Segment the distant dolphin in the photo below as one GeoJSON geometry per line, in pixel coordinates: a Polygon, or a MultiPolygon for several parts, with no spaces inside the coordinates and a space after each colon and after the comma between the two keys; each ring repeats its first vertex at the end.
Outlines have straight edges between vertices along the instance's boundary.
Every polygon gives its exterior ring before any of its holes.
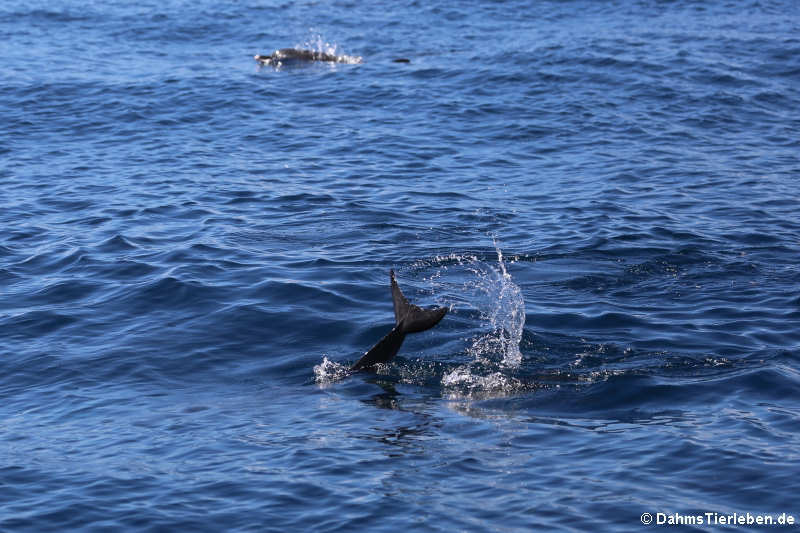
{"type": "Polygon", "coordinates": [[[397,284],[393,270],[390,270],[391,287],[396,325],[391,331],[366,353],[350,368],[354,371],[368,369],[379,363],[385,363],[391,360],[397,353],[407,333],[421,332],[431,328],[441,321],[447,312],[448,308],[423,309],[408,302],[397,284]]]}
{"type": "Polygon", "coordinates": [[[257,54],[253,58],[262,65],[279,66],[286,62],[299,61],[316,61],[340,63],[362,63],[362,57],[343,55],[339,56],[332,54],[317,51],[302,49],[285,48],[277,50],[270,55],[265,55],[257,54]]]}

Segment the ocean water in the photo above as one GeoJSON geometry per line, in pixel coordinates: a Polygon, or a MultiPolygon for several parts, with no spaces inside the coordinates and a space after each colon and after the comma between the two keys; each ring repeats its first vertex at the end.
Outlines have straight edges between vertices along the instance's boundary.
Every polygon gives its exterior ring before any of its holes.
{"type": "Polygon", "coordinates": [[[800,4],[792,0],[720,1],[295,2],[148,0],[132,2],[4,1],[0,9],[0,531],[497,531],[788,530],[779,526],[723,525],[716,516],[800,517],[800,117],[800,4]],[[351,374],[345,369],[394,326],[388,272],[392,267],[411,302],[451,309],[435,329],[408,337],[397,358],[373,372],[351,374]],[[259,67],[252,56],[290,46],[364,58],[361,64],[320,63],[259,67]]]}

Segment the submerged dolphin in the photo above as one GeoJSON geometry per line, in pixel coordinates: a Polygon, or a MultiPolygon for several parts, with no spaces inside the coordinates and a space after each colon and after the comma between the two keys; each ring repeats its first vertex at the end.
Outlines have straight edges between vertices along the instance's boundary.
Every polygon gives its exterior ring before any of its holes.
{"type": "Polygon", "coordinates": [[[391,287],[396,325],[391,331],[366,353],[351,367],[353,371],[367,369],[379,363],[385,363],[391,360],[397,353],[407,333],[421,332],[429,329],[438,324],[447,312],[448,308],[423,309],[408,302],[397,284],[393,270],[390,269],[391,287]]]}
{"type": "Polygon", "coordinates": [[[339,56],[332,54],[317,51],[302,49],[285,48],[277,50],[270,55],[265,55],[257,54],[253,58],[262,65],[279,66],[285,62],[290,61],[317,61],[343,63],[362,63],[361,57],[343,55],[339,56]]]}

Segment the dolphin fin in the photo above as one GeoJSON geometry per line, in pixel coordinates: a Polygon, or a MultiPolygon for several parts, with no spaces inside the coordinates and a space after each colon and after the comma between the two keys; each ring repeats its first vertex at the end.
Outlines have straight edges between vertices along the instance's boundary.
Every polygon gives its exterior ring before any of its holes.
{"type": "Polygon", "coordinates": [[[447,312],[447,308],[424,309],[410,303],[403,294],[396,282],[394,271],[390,270],[391,287],[396,324],[394,328],[352,366],[350,370],[359,370],[368,368],[378,363],[384,363],[390,361],[397,353],[407,333],[421,332],[431,328],[440,322],[447,312]]]}

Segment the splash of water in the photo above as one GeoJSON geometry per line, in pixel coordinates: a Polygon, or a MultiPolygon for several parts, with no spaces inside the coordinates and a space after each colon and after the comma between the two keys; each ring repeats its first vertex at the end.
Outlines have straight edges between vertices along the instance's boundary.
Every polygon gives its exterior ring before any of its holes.
{"type": "Polygon", "coordinates": [[[494,360],[499,354],[501,366],[516,367],[521,363],[522,355],[519,348],[525,321],[525,307],[521,289],[514,283],[504,260],[502,251],[495,241],[495,248],[497,255],[497,263],[487,263],[479,260],[475,257],[469,257],[463,264],[472,276],[463,284],[463,297],[467,299],[465,303],[479,312],[482,320],[488,322],[488,332],[473,339],[468,351],[476,360],[494,360]]]}
{"type": "Polygon", "coordinates": [[[487,263],[479,260],[475,257],[459,258],[457,262],[465,267],[472,275],[462,288],[467,305],[479,311],[481,319],[487,322],[489,331],[472,339],[467,351],[473,358],[473,362],[458,367],[442,376],[442,385],[471,391],[506,391],[516,388],[520,382],[508,375],[508,371],[518,367],[523,359],[519,348],[525,321],[525,307],[521,289],[513,281],[509,273],[500,248],[495,239],[494,243],[497,256],[497,263],[487,263]]]}
{"type": "Polygon", "coordinates": [[[515,284],[507,270],[501,250],[495,241],[495,246],[498,257],[499,276],[489,284],[489,297],[495,299],[495,304],[490,306],[489,316],[490,324],[494,330],[488,337],[498,344],[503,357],[502,363],[507,366],[518,367],[522,360],[522,355],[519,346],[522,336],[525,320],[525,310],[524,301],[520,287],[515,284]]]}
{"type": "Polygon", "coordinates": [[[308,49],[325,54],[335,55],[339,55],[338,45],[329,43],[324,40],[320,34],[314,34],[299,47],[300,48],[308,49]]]}
{"type": "Polygon", "coordinates": [[[313,368],[316,383],[323,387],[339,381],[350,374],[348,367],[330,360],[324,356],[322,362],[313,368]]]}
{"type": "Polygon", "coordinates": [[[332,55],[337,57],[339,63],[356,64],[364,62],[362,56],[355,56],[344,54],[337,43],[332,44],[324,40],[320,33],[314,33],[301,45],[296,47],[296,48],[312,50],[323,54],[332,55]]]}

